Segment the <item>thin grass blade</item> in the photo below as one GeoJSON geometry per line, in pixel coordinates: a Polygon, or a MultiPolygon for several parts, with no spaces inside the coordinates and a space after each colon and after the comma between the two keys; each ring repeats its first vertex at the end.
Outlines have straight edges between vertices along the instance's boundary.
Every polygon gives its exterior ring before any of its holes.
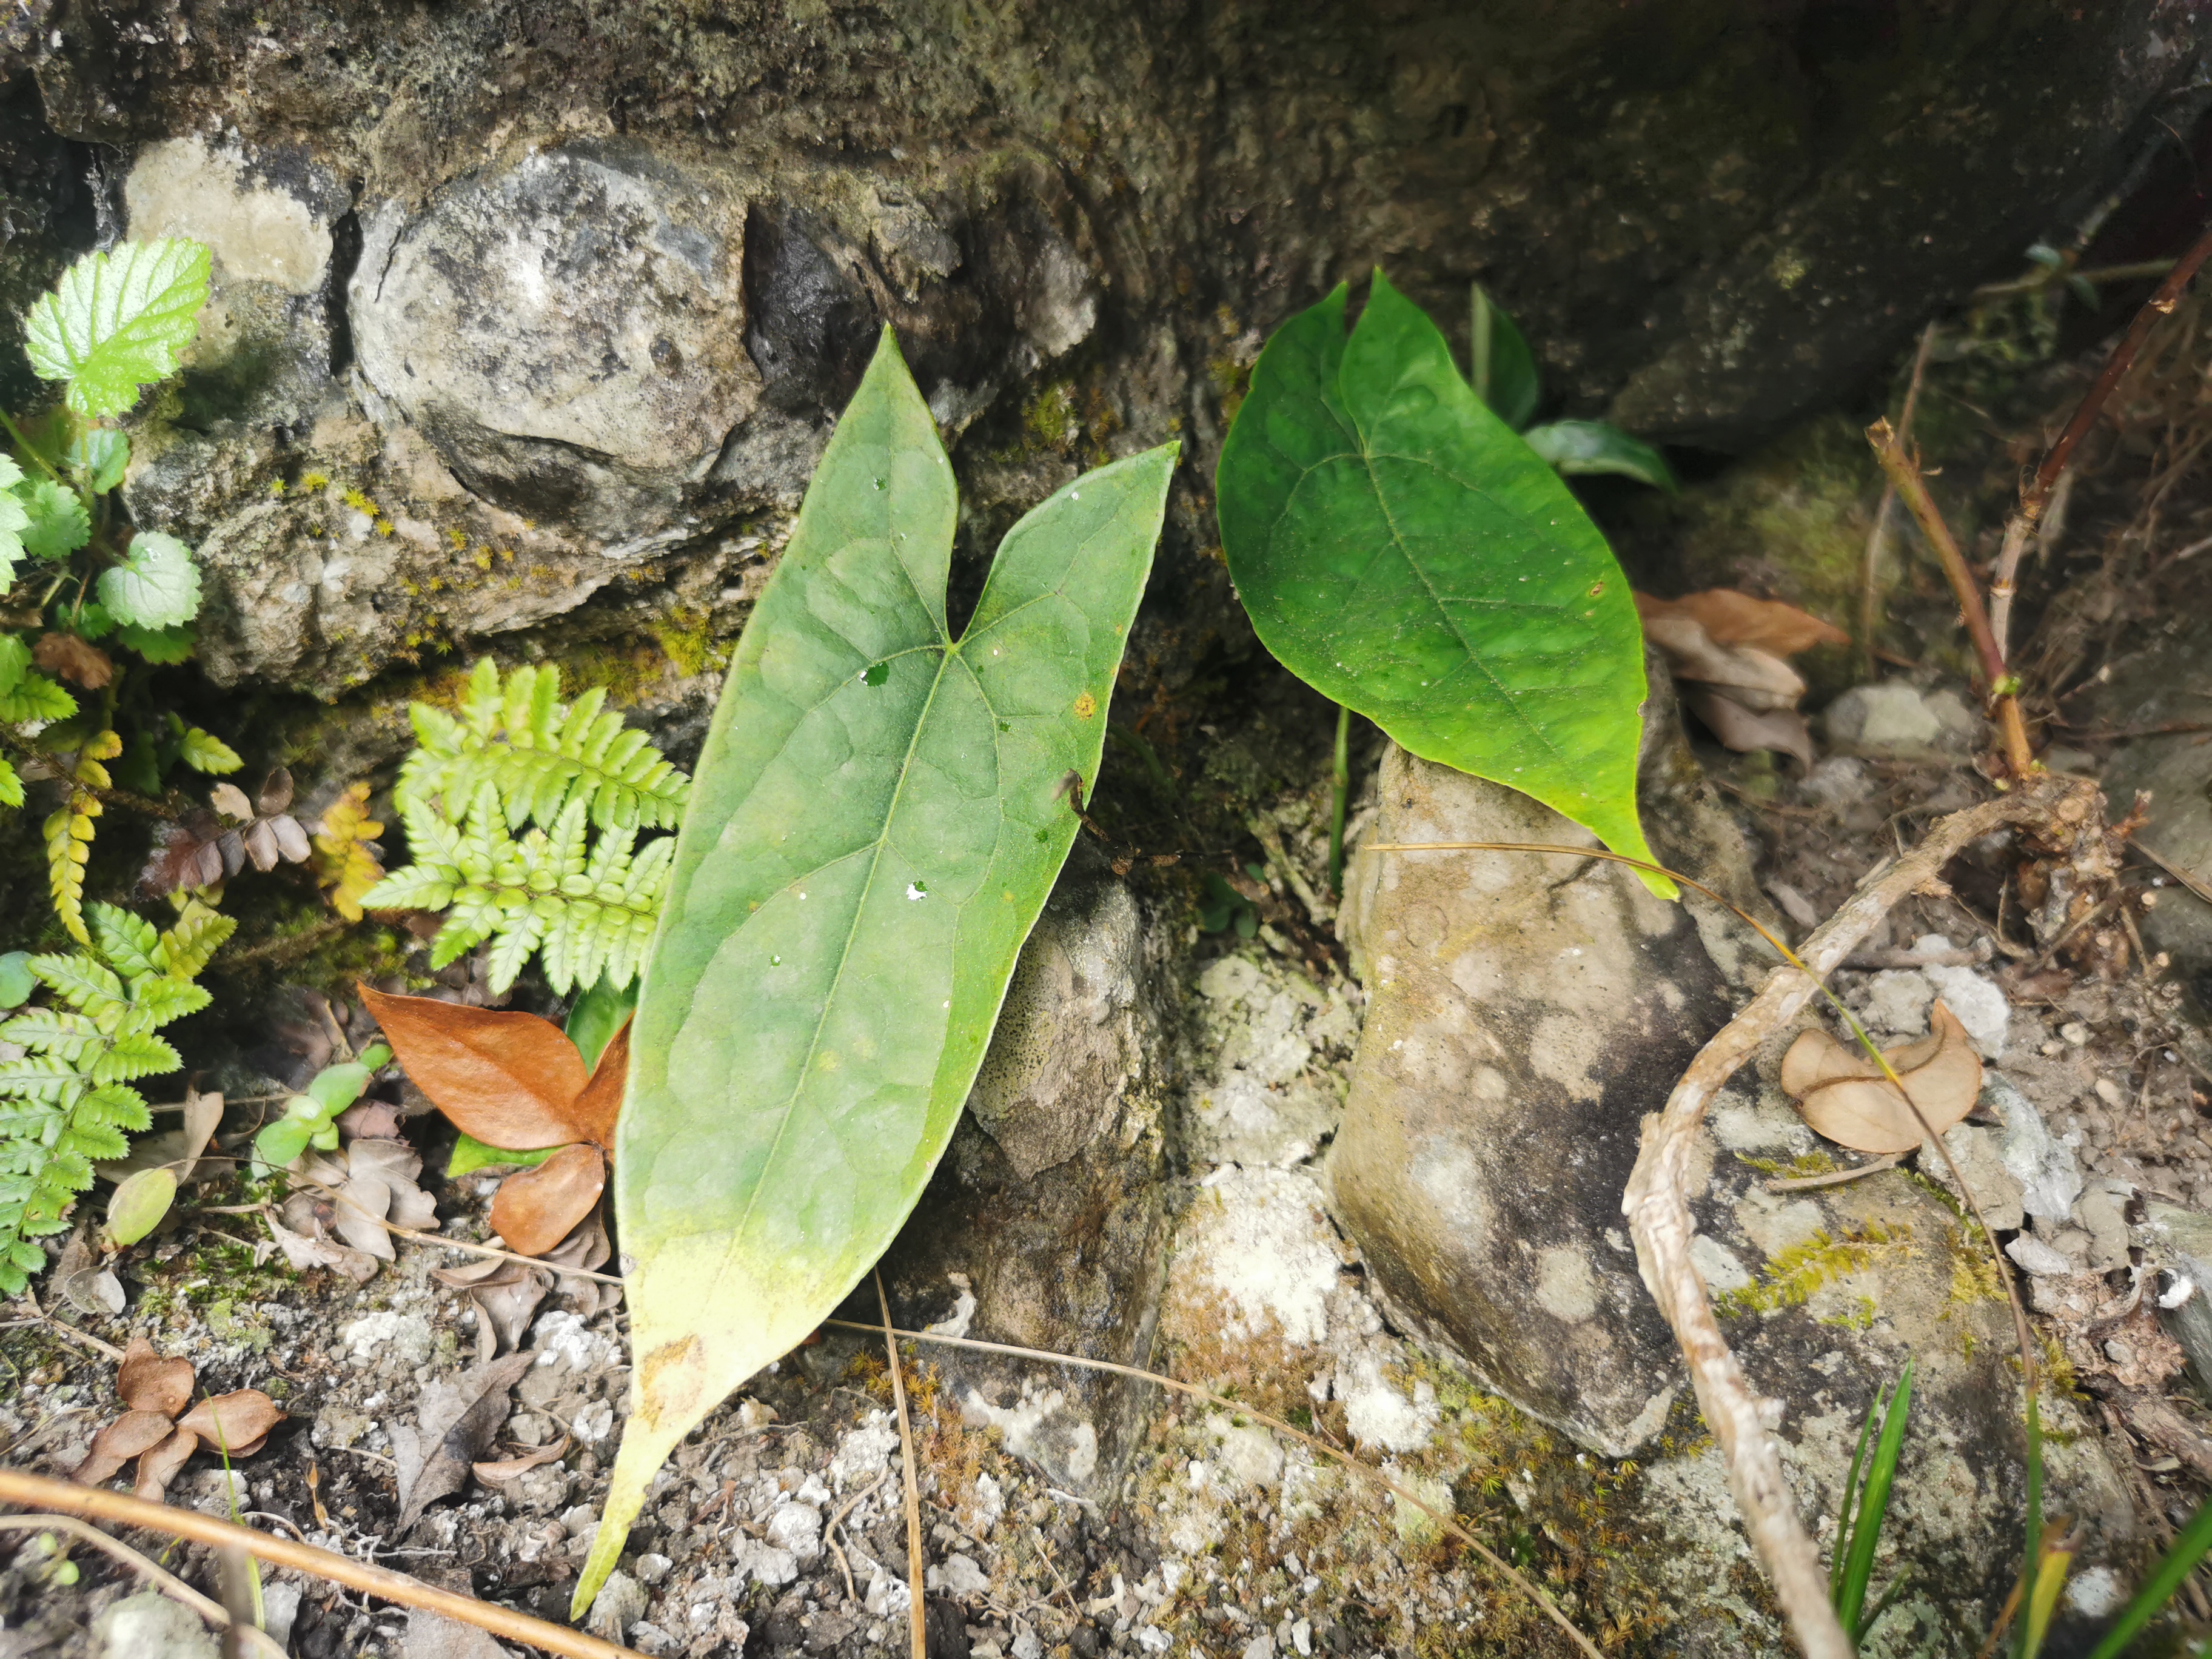
{"type": "Polygon", "coordinates": [[[2092,1653],[2089,1659],[2118,1659],[2137,1634],[2171,1601],[2212,1544],[2212,1500],[2209,1500],[2195,1514],[2131,1601],[2092,1653]]]}
{"type": "Polygon", "coordinates": [[[1840,1621],[1856,1640],[1878,1543],[1900,1453],[1910,1408],[1913,1366],[1909,1359],[1885,1408],[1881,1432],[1868,1466],[1864,1486],[1860,1493],[1849,1554],[1835,1606],[1840,1621]]]}

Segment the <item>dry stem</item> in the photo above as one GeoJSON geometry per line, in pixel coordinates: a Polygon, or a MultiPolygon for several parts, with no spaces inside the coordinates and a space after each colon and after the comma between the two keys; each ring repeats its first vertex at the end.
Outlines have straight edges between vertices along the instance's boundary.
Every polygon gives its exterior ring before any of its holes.
{"type": "MultiPolygon", "coordinates": [[[[36,1515],[0,1517],[0,1529],[33,1532],[49,1531],[65,1534],[102,1552],[147,1580],[152,1586],[220,1628],[232,1625],[231,1614],[222,1606],[143,1555],[81,1520],[64,1515],[36,1515]]],[[[264,1632],[248,1626],[246,1639],[276,1659],[287,1659],[283,1647],[264,1632]]]]}
{"type": "Polygon", "coordinates": [[[2040,794],[2021,791],[1954,814],[1935,824],[1917,848],[1871,878],[1800,948],[1808,972],[1778,968],[1759,995],[1703,1048],[1672,1091],[1662,1112],[1644,1120],[1641,1148],[1623,1200],[1644,1278],[1686,1356],[1704,1418],[1722,1451],[1739,1508],[1801,1649],[1812,1659],[1852,1659],[1853,1649],[1831,1606],[1826,1575],[1799,1516],[1758,1400],[1723,1334],[1689,1252],[1698,1228],[1689,1205],[1689,1185],[1705,1111],[1712,1097],[1765,1041],[1791,1021],[1816,992],[1819,981],[1849,954],[1899,901],[1926,884],[1961,848],[2000,826],[2045,811],[2040,794]]]}
{"type": "Polygon", "coordinates": [[[401,1573],[323,1549],[260,1533],[193,1511],[15,1470],[0,1469],[0,1502],[33,1506],[151,1530],[216,1547],[233,1546],[261,1560],[315,1577],[388,1602],[429,1611],[489,1632],[492,1635],[574,1659],[644,1659],[635,1650],[500,1606],[432,1586],[401,1573]]]}
{"type": "Polygon", "coordinates": [[[900,1437],[903,1470],[908,1557],[910,1659],[927,1659],[926,1612],[924,1601],[925,1575],[916,1463],[898,1352],[879,1271],[874,1273],[900,1437]]]}
{"type": "MultiPolygon", "coordinates": [[[[1898,499],[1894,483],[1887,480],[1869,534],[1863,561],[1859,629],[1859,642],[1865,676],[1872,679],[1875,667],[1875,638],[1878,628],[1878,577],[1881,556],[1887,545],[1898,499]]],[[[1898,430],[1900,443],[1909,440],[1927,367],[1938,328],[1932,319],[1922,332],[1899,415],[1898,430]]]]}

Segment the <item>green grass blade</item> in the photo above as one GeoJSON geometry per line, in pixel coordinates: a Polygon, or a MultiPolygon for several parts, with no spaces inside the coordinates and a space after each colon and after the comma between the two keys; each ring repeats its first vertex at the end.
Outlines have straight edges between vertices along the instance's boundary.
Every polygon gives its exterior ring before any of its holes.
{"type": "Polygon", "coordinates": [[[1881,1432],[1868,1466],[1864,1486],[1860,1493],[1849,1554],[1836,1603],[1838,1618],[1856,1641],[1881,1533],[1900,1453],[1910,1408],[1913,1367],[1909,1359],[1886,1407],[1881,1432]]]}
{"type": "Polygon", "coordinates": [[[2090,1659],[2118,1659],[2133,1639],[2172,1599],[2212,1544],[2212,1500],[2208,1500],[2194,1515],[2137,1594],[2091,1654],[2090,1659]]]}
{"type": "MultiPolygon", "coordinates": [[[[2032,1381],[2027,1390],[2025,1417],[2027,1447],[2026,1541],[2020,1604],[2024,1610],[2033,1606],[2042,1548],[2043,1517],[2043,1469],[2041,1433],[2038,1403],[2032,1381]]],[[[2033,1659],[2027,1619],[2023,1618],[2018,1628],[2015,1650],[2020,1659],[2033,1659]]]]}
{"type": "Polygon", "coordinates": [[[1841,1610],[1840,1593],[1855,1517],[1855,1502],[1867,1450],[1885,1403],[1888,1389],[1880,1387],[1867,1408],[1838,1506],[1837,1538],[1831,1555],[1830,1589],[1832,1605],[1841,1610]]]}
{"type": "Polygon", "coordinates": [[[2054,1548],[2043,1552],[2032,1591],[2024,1597],[2025,1613],[2022,1625],[2022,1659],[2037,1659],[2047,1634],[2072,1561],[2070,1550],[2054,1548]]]}

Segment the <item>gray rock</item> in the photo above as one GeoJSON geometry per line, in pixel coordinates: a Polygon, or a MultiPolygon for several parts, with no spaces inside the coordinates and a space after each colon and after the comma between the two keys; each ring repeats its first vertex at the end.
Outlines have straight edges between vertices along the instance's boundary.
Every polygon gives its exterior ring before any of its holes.
{"type": "Polygon", "coordinates": [[[1126,887],[1112,881],[1065,884],[1048,905],[1023,951],[967,1108],[975,1121],[999,1144],[1017,1176],[1025,1180],[1071,1158],[1097,1138],[1119,1109],[1122,1090],[1138,1069],[1141,1036],[1135,974],[1143,965],[1137,909],[1126,887]]]}
{"type": "MultiPolygon", "coordinates": [[[[965,1115],[931,1185],[883,1264],[894,1313],[904,1323],[1139,1366],[1149,1363],[1156,1323],[1167,1212],[1164,1115],[1171,1079],[1165,934],[1146,925],[1102,857],[1079,844],[1017,970],[1028,985],[1013,1027],[994,1037],[980,1112],[965,1115]],[[1020,1121],[1018,1102],[1033,1103],[1042,1123],[1020,1121]]],[[[1089,1497],[1114,1491],[1151,1411],[1150,1390],[1126,1380],[1090,1372],[1042,1378],[1034,1365],[945,1349],[932,1354],[947,1391],[975,1425],[995,1424],[1011,1449],[1042,1466],[1055,1484],[1089,1497]]]]}
{"type": "Polygon", "coordinates": [[[1989,1072],[1979,1103],[1979,1109],[2001,1119],[2001,1158],[2021,1189],[2021,1204],[2027,1215],[2052,1222],[2065,1222],[2083,1189],[2083,1177],[2072,1149],[2051,1133],[2036,1107],[2007,1078],[1989,1072]]]}
{"type": "Polygon", "coordinates": [[[1982,728],[1980,720],[1954,693],[1942,690],[1924,692],[1903,682],[1887,681],[1853,687],[1832,702],[1822,714],[1825,733],[1830,744],[1856,752],[1880,754],[1911,753],[1939,750],[1961,753],[1969,749],[1982,728]]]}
{"type": "MultiPolygon", "coordinates": [[[[1656,898],[1622,866],[1506,854],[1361,855],[1347,875],[1343,925],[1370,999],[1341,1127],[1327,1163],[1335,1212],[1396,1314],[1522,1407],[1610,1455],[1628,1455],[1660,1429],[1682,1380],[1676,1348],[1640,1279],[1619,1210],[1640,1125],[1728,1012],[1728,983],[1707,939],[1731,967],[1748,962],[1733,917],[1702,899],[1679,907],[1656,898]]],[[[1383,757],[1374,840],[1590,842],[1587,833],[1518,793],[1409,757],[1394,747],[1383,757]]],[[[1668,706],[1650,716],[1644,774],[1644,817],[1662,857],[1762,908],[1732,824],[1706,795],[1668,706]]]]}
{"type": "Polygon", "coordinates": [[[481,1628],[425,1609],[409,1609],[400,1659],[507,1659],[511,1651],[481,1628]]]}
{"type": "Polygon", "coordinates": [[[1863,1015],[1870,1029],[1892,1034],[1917,1035],[1926,1032],[1929,1011],[1936,997],[1936,989],[1924,975],[1916,970],[1886,969],[1875,973],[1868,983],[1868,1001],[1863,1015]]]}
{"type": "MultiPolygon", "coordinates": [[[[2149,793],[2148,817],[2136,838],[2198,884],[2212,889],[2212,799],[2206,789],[2209,763],[2200,733],[2137,737],[2114,750],[2104,771],[2103,787],[2116,815],[2127,810],[2139,792],[2149,793]]],[[[2100,724],[2134,728],[2173,724],[2195,726],[2212,719],[2212,617],[2174,621],[2147,646],[2113,665],[2110,679],[2094,690],[2093,717],[2100,724]]],[[[2157,892],[2155,907],[2143,913],[2139,925],[2148,947],[2168,952],[2206,1006],[2212,1006],[2212,907],[2179,884],[2168,881],[2157,892]]]]}
{"type": "Polygon", "coordinates": [[[2091,1239],[2087,1264],[2090,1271],[2103,1273],[2130,1265],[2130,1231],[2124,1210],[2124,1195],[2106,1190],[2102,1183],[2082,1194],[2072,1210],[2072,1219],[2091,1239]]]}
{"type": "Polygon", "coordinates": [[[683,169],[639,148],[594,145],[530,151],[512,165],[453,181],[413,214],[398,198],[380,203],[364,217],[362,253],[350,288],[355,345],[366,380],[424,434],[473,492],[527,515],[556,517],[587,534],[626,544],[670,526],[687,486],[704,479],[727,436],[758,403],[761,377],[744,347],[743,197],[720,172],[683,169]]]}
{"type": "MultiPolygon", "coordinates": [[[[2025,1224],[2024,1184],[2004,1163],[1999,1132],[1978,1125],[1960,1122],[1947,1131],[1942,1138],[1990,1227],[1999,1232],[2017,1231],[2025,1224]]],[[[1949,1164],[1924,1140],[1917,1164],[1921,1173],[1959,1196],[1949,1164]]]]}
{"type": "Polygon", "coordinates": [[[2156,1296],[2161,1324],[2187,1352],[2191,1375],[2200,1392],[2212,1395],[2212,1214],[2154,1200],[2147,1203],[2144,1220],[2133,1231],[2152,1266],[2163,1270],[2167,1280],[2156,1296]]]}
{"type": "Polygon", "coordinates": [[[628,1573],[618,1569],[610,1573],[589,1613],[587,1628],[594,1634],[616,1642],[622,1642],[634,1624],[646,1617],[649,1601],[645,1587],[628,1573]]]}
{"type": "Polygon", "coordinates": [[[145,1590],[127,1596],[106,1607],[93,1620],[92,1636],[99,1659],[218,1659],[218,1644],[198,1615],[156,1590],[145,1590]]]}
{"type": "MultiPolygon", "coordinates": [[[[1999,1060],[2004,1054],[2010,1011],[2008,1000],[1995,981],[1966,964],[1936,963],[1919,970],[1962,1024],[1984,1060],[1999,1060]]],[[[1950,939],[1941,934],[1927,934],[1916,939],[1912,948],[1926,955],[1953,949],[1950,939]]]]}

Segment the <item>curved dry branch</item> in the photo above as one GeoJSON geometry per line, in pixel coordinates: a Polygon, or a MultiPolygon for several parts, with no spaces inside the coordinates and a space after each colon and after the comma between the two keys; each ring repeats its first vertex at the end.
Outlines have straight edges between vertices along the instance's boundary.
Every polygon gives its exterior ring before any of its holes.
{"type": "Polygon", "coordinates": [[[1911,853],[1872,874],[1797,953],[1813,973],[1786,966],[1775,971],[1762,991],[1703,1048],[1670,1094],[1662,1111],[1644,1119],[1640,1152],[1622,1200],[1644,1279],[1685,1355],[1703,1416],[1721,1449],[1738,1506],[1800,1648],[1811,1659],[1852,1659],[1853,1649],[1831,1606],[1827,1579],[1783,1474],[1778,1447],[1760,1414],[1761,1405],[1724,1338],[1689,1251],[1698,1227],[1689,1203],[1698,1131],[1710,1100],[1763,1042],[1796,1017],[1830,973],[1901,900],[1935,879],[1944,865],[1967,844],[2006,824],[2041,817],[2050,810],[2049,788],[2031,786],[1939,820],[1911,853]]]}

